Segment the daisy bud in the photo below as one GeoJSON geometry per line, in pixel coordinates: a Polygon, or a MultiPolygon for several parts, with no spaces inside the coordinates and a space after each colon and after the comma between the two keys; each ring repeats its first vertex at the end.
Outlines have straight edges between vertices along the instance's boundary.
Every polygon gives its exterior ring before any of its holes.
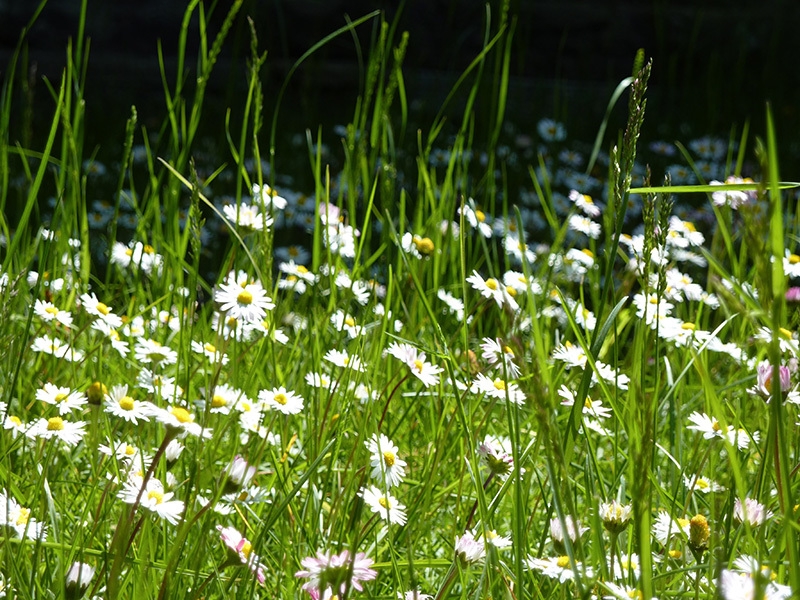
{"type": "Polygon", "coordinates": [[[66,598],[73,600],[81,598],[87,589],[95,573],[94,567],[81,562],[74,562],[67,573],[65,586],[66,598]]]}
{"type": "Polygon", "coordinates": [[[237,455],[229,466],[224,470],[224,487],[223,494],[231,494],[237,492],[247,485],[256,473],[256,467],[249,465],[243,457],[237,455]]]}
{"type": "Polygon", "coordinates": [[[105,397],[108,393],[107,387],[99,381],[96,381],[90,385],[86,392],[88,403],[96,406],[102,404],[105,397]]]}
{"type": "Polygon", "coordinates": [[[705,516],[698,514],[689,521],[689,543],[690,547],[696,555],[700,555],[707,549],[710,533],[708,522],[705,516]]]}
{"type": "Polygon", "coordinates": [[[617,535],[626,529],[630,521],[632,508],[630,504],[623,505],[615,500],[609,503],[601,503],[599,509],[600,517],[606,530],[612,534],[617,535]]]}

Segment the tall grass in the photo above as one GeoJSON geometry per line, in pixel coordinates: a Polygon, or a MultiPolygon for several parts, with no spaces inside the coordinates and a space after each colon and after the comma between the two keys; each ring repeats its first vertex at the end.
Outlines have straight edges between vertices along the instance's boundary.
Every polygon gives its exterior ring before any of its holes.
{"type": "MultiPolygon", "coordinates": [[[[0,204],[3,208],[2,343],[0,466],[2,581],[7,598],[133,598],[372,597],[502,598],[598,597],[735,597],[738,589],[784,596],[800,588],[795,508],[798,318],[790,286],[799,260],[784,226],[797,209],[779,175],[775,124],[769,110],[753,182],[707,183],[693,145],[680,147],[699,184],[661,185],[642,166],[640,137],[650,65],[641,53],[611,99],[584,173],[565,169],[570,144],[543,130],[523,165],[512,163],[505,137],[515,19],[509,2],[485,15],[483,45],[430,122],[411,123],[402,61],[412,40],[377,12],[344,23],[298,59],[266,120],[261,76],[268,57],[252,22],[246,97],[223,116],[206,113],[206,86],[242,5],[234,1],[213,37],[206,4],[192,0],[183,15],[174,83],[159,49],[166,118],[157,133],[139,128],[135,106],[119,141],[121,162],[107,183],[114,202],[102,210],[89,201],[97,184],[84,165],[85,98],[89,43],[84,34],[86,3],[59,82],[47,82],[53,105],[48,135],[37,149],[16,143],[12,126],[19,51],[6,75],[0,109],[0,204]],[[351,120],[338,140],[342,168],[334,172],[322,149],[329,139],[323,127],[305,134],[314,190],[291,190],[279,178],[295,158],[283,155],[277,143],[287,82],[312,54],[337,37],[351,37],[358,52],[366,32],[370,38],[351,120]],[[224,155],[204,160],[196,144],[201,119],[218,119],[228,141],[224,155]],[[605,135],[614,104],[629,86],[627,129],[605,135]],[[576,175],[597,177],[604,192],[565,198],[576,175]],[[282,257],[286,239],[308,252],[303,270],[282,257]],[[200,39],[196,73],[186,65],[192,27],[200,39]],[[673,214],[692,204],[696,225],[673,214]],[[40,198],[52,185],[56,200],[49,210],[40,198]],[[104,209],[108,218],[102,231],[92,227],[104,209]],[[219,273],[208,281],[206,263],[219,273]]],[[[750,142],[747,128],[726,152],[721,173],[742,176],[750,142]]]]}

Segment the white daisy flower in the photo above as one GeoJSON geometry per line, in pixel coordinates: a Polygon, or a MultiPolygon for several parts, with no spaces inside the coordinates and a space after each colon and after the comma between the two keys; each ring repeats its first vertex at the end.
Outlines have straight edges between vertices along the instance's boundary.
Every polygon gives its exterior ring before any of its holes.
{"type": "Polygon", "coordinates": [[[374,434],[366,443],[367,448],[371,455],[370,464],[372,468],[371,476],[380,482],[384,483],[385,487],[389,488],[400,484],[405,476],[405,468],[407,463],[397,455],[398,449],[388,437],[383,434],[374,434]]]}
{"type": "Polygon", "coordinates": [[[36,391],[36,399],[49,404],[57,406],[60,415],[64,415],[87,404],[87,400],[85,396],[79,392],[70,390],[70,388],[57,386],[49,382],[44,384],[43,388],[36,391]]]}
{"type": "Polygon", "coordinates": [[[128,394],[128,385],[115,385],[105,396],[105,406],[104,411],[116,417],[121,418],[136,425],[140,421],[149,421],[149,417],[153,415],[156,409],[155,405],[147,401],[136,400],[128,394]]]}
{"type": "Polygon", "coordinates": [[[164,486],[158,479],[152,478],[148,479],[146,486],[142,490],[142,477],[132,476],[124,485],[118,496],[124,502],[128,504],[135,504],[138,498],[140,507],[155,513],[161,518],[174,525],[178,523],[185,507],[183,502],[179,500],[173,500],[174,493],[165,491],[164,486]]]}
{"type": "Polygon", "coordinates": [[[304,401],[302,397],[292,391],[287,390],[283,386],[270,390],[261,390],[258,395],[258,399],[266,406],[273,410],[286,415],[292,415],[300,413],[304,407],[304,401]]]}
{"type": "Polygon", "coordinates": [[[220,311],[230,317],[252,323],[265,319],[266,311],[272,310],[275,306],[260,283],[256,281],[243,281],[232,271],[226,278],[225,282],[219,285],[214,295],[215,301],[221,304],[220,311]]]}
{"type": "Polygon", "coordinates": [[[60,416],[48,418],[42,418],[34,422],[26,432],[29,437],[43,439],[47,440],[52,439],[57,439],[69,446],[75,446],[84,438],[86,423],[82,421],[72,422],[64,421],[60,416]]]}
{"type": "Polygon", "coordinates": [[[52,322],[54,321],[68,328],[72,327],[73,319],[70,312],[58,309],[53,303],[39,300],[37,299],[34,305],[34,313],[45,322],[52,322]]]}
{"type": "Polygon", "coordinates": [[[520,406],[525,403],[525,395],[516,383],[506,381],[498,377],[492,379],[480,373],[475,378],[474,383],[479,393],[483,393],[489,397],[504,400],[508,397],[509,401],[520,406]]]}
{"type": "Polygon", "coordinates": [[[405,506],[399,503],[396,498],[387,492],[384,495],[375,485],[360,489],[359,494],[374,513],[379,514],[383,519],[391,524],[404,525],[406,522],[405,506]]]}

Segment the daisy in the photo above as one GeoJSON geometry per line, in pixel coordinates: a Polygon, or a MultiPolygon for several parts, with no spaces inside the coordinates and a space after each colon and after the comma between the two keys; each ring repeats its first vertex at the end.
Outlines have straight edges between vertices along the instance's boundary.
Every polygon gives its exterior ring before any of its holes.
{"type": "Polygon", "coordinates": [[[468,565],[477,563],[481,561],[485,558],[485,545],[483,539],[476,539],[474,535],[471,531],[467,531],[464,535],[456,538],[455,545],[455,550],[456,558],[460,561],[462,565],[468,565]]]}
{"type": "Polygon", "coordinates": [[[514,362],[515,354],[509,346],[501,344],[499,337],[494,339],[486,337],[482,341],[481,347],[482,351],[482,356],[491,367],[501,368],[503,372],[507,373],[512,379],[519,377],[520,373],[520,369],[514,362]]]}
{"type": "Polygon", "coordinates": [[[621,504],[615,499],[610,502],[601,502],[598,508],[598,513],[604,527],[612,534],[618,534],[626,529],[630,521],[632,514],[632,504],[621,504]]]}
{"type": "Polygon", "coordinates": [[[576,214],[569,217],[568,226],[570,230],[585,234],[588,237],[595,240],[599,238],[602,232],[601,226],[587,217],[584,217],[576,214]]]}
{"type": "Polygon", "coordinates": [[[225,488],[224,493],[234,493],[249,485],[256,472],[256,467],[251,465],[241,456],[237,455],[224,471],[225,488]]]}
{"type": "Polygon", "coordinates": [[[341,351],[330,349],[323,357],[326,361],[330,362],[336,366],[342,368],[347,368],[362,372],[366,370],[359,357],[355,355],[350,355],[345,351],[341,351]]]}
{"type": "Polygon", "coordinates": [[[665,511],[661,509],[653,525],[652,533],[656,540],[664,546],[668,545],[669,537],[678,536],[688,540],[689,533],[690,521],[684,518],[674,519],[665,511]]]}
{"type": "MultiPolygon", "coordinates": [[[[249,400],[242,391],[226,384],[219,384],[213,390],[210,397],[210,406],[209,411],[212,413],[229,414],[232,408],[237,405],[240,399],[244,402],[249,402],[249,400]]],[[[201,394],[205,397],[206,391],[201,389],[201,394]]]]}
{"type": "Polygon", "coordinates": [[[50,354],[58,358],[62,358],[70,362],[80,362],[83,358],[83,353],[73,348],[58,338],[50,338],[47,334],[34,339],[31,345],[32,351],[50,354]]]}
{"type": "Polygon", "coordinates": [[[159,374],[144,367],[137,376],[137,386],[152,394],[165,398],[173,398],[182,397],[183,393],[183,389],[174,383],[174,378],[159,374]]]}
{"type": "Polygon", "coordinates": [[[547,142],[556,141],[562,141],[566,139],[567,132],[565,126],[561,123],[549,118],[542,118],[537,124],[537,131],[542,139],[547,142]]]}
{"type": "Polygon", "coordinates": [[[511,472],[513,468],[513,455],[510,443],[508,439],[494,437],[496,436],[486,435],[483,441],[477,447],[477,452],[480,458],[488,467],[490,472],[505,480],[511,472]]]}
{"type": "Polygon", "coordinates": [[[438,384],[439,380],[439,375],[444,369],[431,363],[427,362],[425,353],[418,350],[412,345],[405,343],[392,342],[385,352],[403,362],[410,368],[412,374],[420,380],[427,387],[438,384]]]}
{"type": "Polygon", "coordinates": [[[492,238],[493,231],[490,220],[485,213],[477,208],[473,199],[471,198],[464,205],[457,210],[458,215],[463,215],[465,221],[469,224],[471,228],[476,229],[484,238],[492,238]]]}
{"type": "MultiPolygon", "coordinates": [[[[526,562],[529,568],[536,570],[548,577],[559,580],[562,583],[574,579],[575,573],[572,568],[569,556],[563,555],[562,556],[547,558],[539,558],[529,557],[526,562]]],[[[586,576],[590,576],[591,570],[588,568],[583,571],[586,576]]],[[[581,563],[576,561],[575,566],[578,570],[582,569],[581,563]]]]}
{"type": "Polygon", "coordinates": [[[112,348],[118,352],[123,358],[127,357],[129,350],[129,343],[122,340],[117,330],[111,327],[107,321],[99,319],[92,322],[91,326],[93,330],[99,331],[105,337],[110,341],[112,348]]]}
{"type": "Polygon", "coordinates": [[[155,405],[147,401],[136,400],[128,394],[128,385],[115,385],[105,396],[105,406],[104,411],[116,417],[121,418],[136,425],[140,421],[149,421],[149,417],[155,414],[157,409],[155,405]]]}
{"type": "Polygon", "coordinates": [[[84,292],[80,297],[82,307],[87,313],[100,319],[107,323],[111,328],[116,329],[122,326],[122,320],[119,316],[114,314],[111,308],[98,300],[94,293],[90,294],[84,292]]]}
{"type": "Polygon", "coordinates": [[[403,235],[401,242],[401,247],[404,252],[418,259],[432,255],[435,249],[433,241],[427,237],[422,237],[408,232],[403,235]]]}
{"type": "Polygon", "coordinates": [[[398,449],[391,440],[383,434],[374,434],[366,443],[367,448],[371,455],[370,464],[372,469],[371,476],[375,479],[384,484],[387,489],[400,484],[405,476],[405,468],[407,463],[397,455],[398,449]]]}
{"type": "Polygon", "coordinates": [[[221,539],[225,545],[229,554],[231,564],[237,564],[237,561],[243,565],[246,565],[255,575],[260,584],[265,584],[265,575],[263,565],[258,555],[252,552],[252,544],[233,527],[223,527],[217,524],[216,528],[220,535],[221,539]]]}
{"type": "MultiPolygon", "coordinates": [[[[772,395],[772,383],[774,370],[768,359],[758,363],[757,370],[757,382],[755,386],[748,389],[750,394],[762,396],[768,402],[772,395]]],[[[791,390],[791,373],[789,367],[783,365],[778,368],[781,391],[784,395],[791,390]]]]}
{"type": "Polygon", "coordinates": [[[303,398],[299,395],[287,390],[282,386],[271,390],[261,390],[258,395],[258,399],[271,409],[286,415],[292,415],[300,413],[304,407],[304,403],[303,398]]]}
{"type": "Polygon", "coordinates": [[[694,490],[706,494],[710,492],[716,492],[723,491],[726,489],[712,480],[699,475],[695,475],[691,477],[684,475],[684,482],[688,490],[694,490]]]}
{"type": "Polygon", "coordinates": [[[581,347],[574,345],[568,341],[556,347],[553,352],[552,358],[566,363],[567,368],[571,368],[575,367],[582,368],[586,365],[588,360],[586,355],[581,347]]]}
{"type": "Polygon", "coordinates": [[[334,383],[332,379],[327,374],[316,372],[310,372],[305,375],[305,382],[311,387],[317,388],[330,389],[334,383]]]}
{"type": "Polygon", "coordinates": [[[49,404],[57,406],[60,415],[64,415],[89,403],[84,395],[65,387],[60,387],[48,382],[44,384],[43,388],[36,391],[36,399],[49,404]]]}
{"type": "Polygon", "coordinates": [[[266,208],[272,210],[274,209],[281,210],[285,209],[287,205],[287,200],[281,196],[272,188],[268,184],[264,183],[263,185],[253,184],[252,189],[252,194],[254,198],[266,208]]]}
{"type": "Polygon", "coordinates": [[[446,306],[449,312],[455,316],[458,321],[464,321],[464,313],[465,309],[463,301],[457,298],[447,291],[443,289],[439,289],[437,292],[437,296],[446,306]]]}
{"type": "Polygon", "coordinates": [[[170,405],[167,409],[155,409],[154,414],[157,420],[167,426],[167,428],[176,430],[183,435],[189,434],[206,439],[210,438],[212,434],[211,429],[205,428],[199,424],[194,422],[194,416],[183,407],[170,405]]]}
{"type": "Polygon", "coordinates": [[[506,290],[514,288],[507,288],[504,284],[493,278],[484,279],[477,271],[473,271],[472,275],[467,277],[466,281],[485,298],[494,300],[501,309],[506,304],[514,311],[518,310],[518,305],[513,297],[514,292],[509,292],[506,290]]]}
{"type": "MultiPolygon", "coordinates": [[[[740,573],[727,569],[723,569],[720,574],[718,585],[719,594],[722,600],[757,600],[756,592],[757,580],[752,573],[740,573]]],[[[759,586],[761,600],[787,600],[793,596],[791,587],[767,580],[759,586]]]]}
{"type": "Polygon", "coordinates": [[[226,278],[225,282],[219,285],[214,294],[215,301],[221,304],[220,311],[228,316],[251,323],[265,319],[266,311],[272,310],[275,306],[260,283],[256,281],[244,281],[232,271],[226,278]]]}
{"type": "Polygon", "coordinates": [[[184,502],[179,500],[173,500],[174,493],[165,491],[164,486],[160,480],[151,477],[147,482],[144,488],[142,488],[142,477],[131,476],[118,494],[119,499],[128,504],[136,504],[138,498],[140,507],[155,513],[161,518],[174,525],[178,523],[185,507],[184,502]]]}
{"type": "Polygon", "coordinates": [[[219,351],[214,345],[209,342],[203,343],[193,340],[191,343],[191,347],[194,352],[203,356],[213,364],[218,364],[225,365],[228,363],[228,359],[227,355],[219,351]]]}
{"type": "Polygon", "coordinates": [[[265,213],[261,213],[258,205],[244,202],[235,205],[229,204],[224,204],[222,211],[226,220],[236,225],[246,232],[261,231],[268,231],[273,224],[273,219],[265,213]]]}
{"type": "Polygon", "coordinates": [[[301,560],[301,565],[305,568],[295,573],[296,577],[310,579],[301,587],[309,593],[314,600],[328,598],[332,595],[344,595],[350,588],[360,591],[364,591],[362,583],[377,578],[377,572],[370,568],[374,562],[363,553],[357,553],[352,559],[349,551],[345,550],[339,555],[318,551],[315,557],[307,557],[301,560]]]}
{"type": "Polygon", "coordinates": [[[95,573],[95,568],[85,563],[79,562],[73,562],[70,567],[66,575],[65,588],[67,598],[81,598],[89,585],[95,573]]]}
{"type": "Polygon", "coordinates": [[[64,421],[60,416],[48,418],[42,418],[34,422],[26,432],[29,437],[48,440],[54,438],[60,440],[69,446],[76,446],[83,438],[86,433],[85,429],[86,423],[82,421],[72,422],[64,421]]]}
{"type": "Polygon", "coordinates": [[[772,512],[767,510],[764,506],[756,500],[751,498],[745,498],[744,502],[737,498],[735,499],[733,515],[735,520],[740,523],[746,523],[754,527],[762,524],[773,516],[772,512]]]}
{"type": "Polygon", "coordinates": [[[500,378],[496,378],[492,379],[479,372],[474,382],[479,393],[483,393],[489,397],[499,399],[506,399],[506,396],[514,404],[521,405],[525,403],[525,394],[519,388],[516,383],[506,381],[500,378]]]}
{"type": "Polygon", "coordinates": [[[143,338],[137,338],[134,350],[134,358],[141,363],[145,364],[162,365],[170,365],[176,363],[178,357],[177,352],[155,340],[143,338]]]}
{"type": "Polygon", "coordinates": [[[621,390],[627,390],[630,379],[629,377],[610,366],[598,360],[599,361],[595,361],[595,368],[592,373],[592,383],[595,384],[602,380],[607,384],[614,385],[621,390]]]}
{"type": "Polygon", "coordinates": [[[571,190],[568,197],[587,217],[596,218],[600,216],[601,212],[599,207],[594,202],[591,196],[582,194],[575,190],[571,190]]]}
{"type": "Polygon", "coordinates": [[[0,526],[10,529],[18,539],[25,539],[46,541],[46,530],[45,525],[30,517],[31,510],[22,506],[12,497],[8,495],[4,489],[0,490],[0,526]]]}
{"type": "Polygon", "coordinates": [[[406,521],[405,506],[401,504],[388,492],[384,494],[374,485],[367,488],[361,488],[359,494],[374,513],[380,514],[382,518],[391,524],[405,525],[406,521]]]}
{"type": "Polygon", "coordinates": [[[365,330],[363,326],[357,325],[355,319],[349,314],[341,310],[337,310],[331,317],[330,320],[333,327],[338,331],[345,331],[351,340],[364,334],[365,330]]]}
{"type": "Polygon", "coordinates": [[[45,322],[52,322],[54,321],[68,328],[72,327],[73,319],[70,312],[58,309],[55,305],[50,302],[43,301],[36,299],[34,306],[34,313],[45,322]]]}

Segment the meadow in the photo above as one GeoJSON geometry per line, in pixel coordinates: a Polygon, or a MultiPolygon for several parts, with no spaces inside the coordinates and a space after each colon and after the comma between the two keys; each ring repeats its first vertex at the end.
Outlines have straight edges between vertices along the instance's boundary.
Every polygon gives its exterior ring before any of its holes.
{"type": "Polygon", "coordinates": [[[676,141],[641,139],[651,64],[639,53],[598,122],[596,140],[573,140],[567,124],[542,114],[535,131],[519,130],[506,110],[514,19],[506,12],[487,16],[484,45],[429,123],[411,128],[403,68],[408,39],[377,12],[354,20],[311,47],[286,77],[333,38],[371,30],[362,89],[355,94],[352,120],[333,131],[309,130],[296,137],[294,149],[278,149],[286,87],[265,91],[259,77],[268,58],[253,28],[246,98],[223,116],[203,113],[206,85],[242,3],[237,1],[212,35],[204,3],[192,0],[180,31],[177,75],[172,82],[162,61],[166,120],[154,132],[139,123],[134,106],[112,164],[84,144],[87,105],[82,97],[90,54],[82,23],[67,50],[62,80],[45,82],[53,101],[44,139],[25,146],[18,52],[6,73],[0,103],[0,345],[0,598],[404,598],[705,598],[789,598],[800,589],[797,482],[800,461],[798,368],[800,308],[797,187],[779,174],[777,127],[767,105],[764,132],[751,132],[747,122],[723,134],[676,141]],[[205,118],[224,122],[226,146],[209,152],[197,135],[205,118]],[[186,55],[190,33],[201,40],[195,71],[186,55]],[[626,110],[628,123],[618,132],[609,127],[611,114],[626,110]],[[277,108],[263,112],[266,93],[277,108]]]}

